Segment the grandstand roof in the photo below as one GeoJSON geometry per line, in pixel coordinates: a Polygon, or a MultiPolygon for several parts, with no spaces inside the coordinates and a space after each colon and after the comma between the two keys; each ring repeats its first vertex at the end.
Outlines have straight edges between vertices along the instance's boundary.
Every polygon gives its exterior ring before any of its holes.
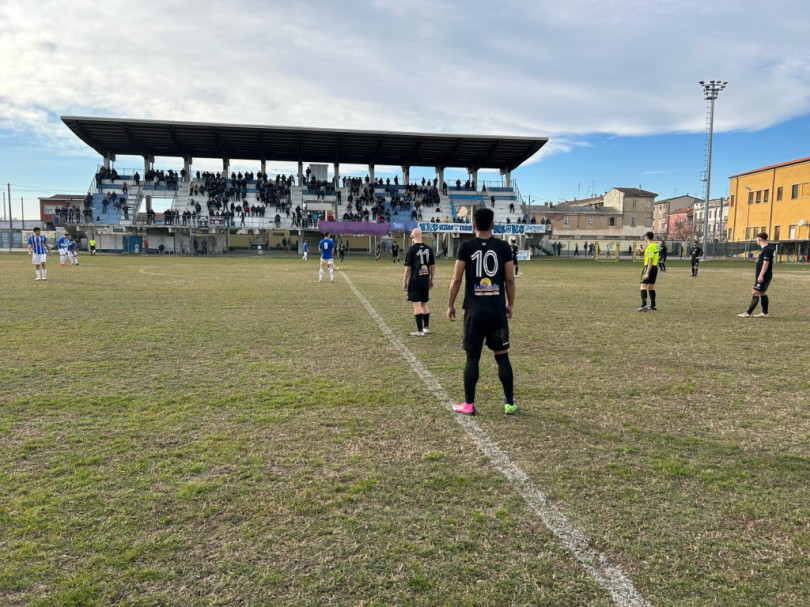
{"type": "Polygon", "coordinates": [[[100,154],[241,159],[405,166],[426,166],[503,169],[511,171],[531,157],[547,142],[548,138],[417,133],[224,124],[68,116],[61,116],[62,120],[77,136],[100,154]]]}

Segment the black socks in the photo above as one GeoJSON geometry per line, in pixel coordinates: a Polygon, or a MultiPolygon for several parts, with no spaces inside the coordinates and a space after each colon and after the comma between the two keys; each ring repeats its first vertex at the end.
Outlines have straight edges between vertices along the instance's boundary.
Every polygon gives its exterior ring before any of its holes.
{"type": "Polygon", "coordinates": [[[414,316],[416,323],[417,329],[420,333],[423,329],[423,314],[419,313],[421,314],[415,314],[414,316]]]}
{"type": "Polygon", "coordinates": [[[642,306],[646,306],[647,304],[647,290],[642,288],[641,292],[641,296],[642,306]]]}
{"type": "MultiPolygon", "coordinates": [[[[760,300],[760,296],[752,296],[751,302],[747,311],[748,314],[751,314],[753,312],[760,300]]],[[[768,304],[763,303],[763,310],[764,312],[764,307],[768,304]]]]}
{"type": "Polygon", "coordinates": [[[479,376],[479,362],[482,351],[473,352],[467,351],[467,358],[464,371],[464,381],[465,403],[474,403],[475,397],[476,386],[479,376]]]}
{"type": "MultiPolygon", "coordinates": [[[[467,351],[467,358],[464,373],[464,381],[465,403],[474,403],[475,397],[476,385],[479,378],[479,364],[481,352],[473,352],[467,351]]],[[[498,376],[502,384],[504,393],[504,399],[507,404],[514,404],[514,381],[513,370],[509,359],[508,352],[500,354],[494,356],[498,367],[498,376]]]]}
{"type": "Polygon", "coordinates": [[[653,309],[656,305],[656,292],[654,289],[649,291],[650,300],[650,304],[653,309]]]}
{"type": "Polygon", "coordinates": [[[514,390],[513,385],[514,383],[512,367],[509,358],[508,352],[500,354],[494,356],[498,366],[498,375],[503,387],[505,402],[511,405],[514,403],[514,390]]]}
{"type": "Polygon", "coordinates": [[[427,329],[429,328],[429,320],[430,314],[428,313],[426,314],[422,314],[424,328],[427,329]]]}
{"type": "Polygon", "coordinates": [[[768,314],[769,304],[769,299],[767,295],[761,295],[760,298],[762,309],[763,314],[768,314]]]}

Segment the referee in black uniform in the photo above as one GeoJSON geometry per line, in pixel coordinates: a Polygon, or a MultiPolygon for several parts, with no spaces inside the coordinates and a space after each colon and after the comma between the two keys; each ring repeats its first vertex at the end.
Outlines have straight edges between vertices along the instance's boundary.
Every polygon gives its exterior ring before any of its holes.
{"type": "Polygon", "coordinates": [[[700,259],[703,254],[703,250],[699,245],[697,241],[695,241],[692,248],[691,255],[691,265],[692,277],[697,277],[698,273],[700,259]]]}
{"type": "Polygon", "coordinates": [[[746,312],[737,315],[740,317],[751,317],[754,310],[759,302],[763,310],[754,316],[762,318],[769,318],[769,299],[767,293],[768,288],[772,278],[772,271],[775,253],[773,248],[768,242],[768,235],[764,232],[759,232],[756,237],[757,245],[761,247],[756,266],[755,275],[755,282],[752,292],[752,297],[751,302],[746,312]]]}

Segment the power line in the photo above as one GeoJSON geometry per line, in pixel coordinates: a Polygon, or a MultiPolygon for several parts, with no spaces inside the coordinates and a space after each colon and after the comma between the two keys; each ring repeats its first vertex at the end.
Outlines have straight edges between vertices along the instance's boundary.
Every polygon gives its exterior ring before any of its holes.
{"type": "Polygon", "coordinates": [[[37,186],[31,186],[12,183],[9,185],[17,189],[22,189],[36,191],[40,192],[59,193],[82,193],[86,190],[77,190],[65,188],[61,189],[53,189],[45,188],[37,186]]]}

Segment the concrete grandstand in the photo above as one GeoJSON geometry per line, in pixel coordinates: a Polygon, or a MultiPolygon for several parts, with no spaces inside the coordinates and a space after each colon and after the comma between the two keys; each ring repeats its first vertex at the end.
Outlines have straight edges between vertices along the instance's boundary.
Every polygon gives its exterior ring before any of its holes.
{"type": "MultiPolygon", "coordinates": [[[[315,237],[322,221],[386,223],[392,232],[407,231],[413,223],[446,224],[432,230],[446,234],[444,245],[452,252],[454,243],[465,232],[447,225],[467,223],[475,207],[493,207],[498,225],[517,226],[530,223],[511,172],[532,156],[548,141],[544,138],[361,131],[62,116],[63,122],[80,138],[103,157],[80,216],[77,210],[68,230],[91,232],[102,243],[117,242],[114,233],[122,237],[112,248],[132,251],[144,237],[176,252],[193,252],[196,239],[205,239],[208,251],[224,252],[251,244],[238,235],[252,235],[250,242],[270,242],[268,232],[285,233],[287,243],[296,235],[298,246],[310,230],[315,237]],[[267,161],[297,162],[297,175],[266,175],[267,161]],[[193,169],[194,158],[214,158],[222,160],[222,171],[202,173],[193,169]],[[144,158],[144,169],[115,169],[116,157],[137,155],[144,158]],[[183,169],[163,171],[155,167],[155,157],[177,157],[182,163],[183,169]],[[340,177],[341,164],[368,165],[366,176],[340,177]],[[435,179],[410,182],[411,167],[433,167],[435,179]],[[401,176],[383,180],[374,175],[377,166],[400,166],[401,176]],[[466,169],[468,180],[446,183],[444,171],[447,167],[466,169]],[[234,169],[239,160],[260,161],[258,174],[234,169]],[[482,169],[498,169],[501,180],[483,183],[477,173],[482,169]],[[153,212],[154,199],[161,199],[164,213],[153,212]]],[[[524,235],[524,231],[511,227],[504,231],[524,235]]],[[[544,232],[537,227],[532,234],[544,232]]]]}

